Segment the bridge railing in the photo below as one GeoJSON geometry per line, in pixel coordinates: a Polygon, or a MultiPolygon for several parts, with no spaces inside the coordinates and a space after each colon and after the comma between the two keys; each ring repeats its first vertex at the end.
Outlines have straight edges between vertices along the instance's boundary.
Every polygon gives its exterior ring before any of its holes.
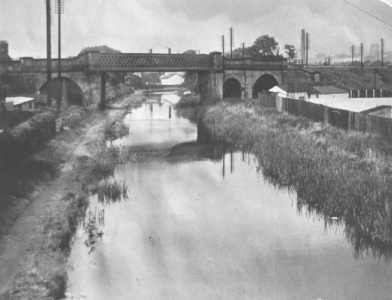
{"type": "Polygon", "coordinates": [[[213,57],[210,55],[195,55],[173,54],[146,54],[128,53],[130,54],[122,53],[101,53],[99,56],[99,65],[101,70],[110,71],[166,71],[170,70],[177,71],[200,70],[209,70],[213,68],[213,57]]]}
{"type": "Polygon", "coordinates": [[[225,59],[224,68],[227,70],[277,70],[288,69],[288,65],[287,60],[278,61],[274,61],[257,59],[243,58],[245,59],[225,59]]]}

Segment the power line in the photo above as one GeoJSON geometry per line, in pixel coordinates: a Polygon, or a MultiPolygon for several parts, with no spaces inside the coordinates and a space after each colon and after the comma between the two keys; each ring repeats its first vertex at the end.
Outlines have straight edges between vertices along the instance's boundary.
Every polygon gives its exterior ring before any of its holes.
{"type": "Polygon", "coordinates": [[[344,2],[357,9],[361,11],[369,16],[370,16],[376,19],[381,22],[390,27],[390,29],[392,29],[392,25],[383,20],[376,16],[370,13],[355,5],[345,0],[341,0],[344,2]]]}

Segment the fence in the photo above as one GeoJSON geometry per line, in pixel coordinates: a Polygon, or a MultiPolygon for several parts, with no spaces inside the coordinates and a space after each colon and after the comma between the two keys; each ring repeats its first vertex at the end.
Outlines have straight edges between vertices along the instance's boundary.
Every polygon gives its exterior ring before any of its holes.
{"type": "Polygon", "coordinates": [[[350,90],[350,98],[377,98],[390,97],[392,96],[392,92],[390,90],[376,89],[367,89],[365,90],[350,90]]]}
{"type": "Polygon", "coordinates": [[[306,117],[316,122],[321,122],[350,131],[357,131],[381,136],[392,143],[392,118],[384,117],[363,113],[358,113],[346,110],[328,107],[323,105],[305,101],[287,98],[274,97],[273,101],[269,98],[267,102],[265,96],[260,102],[262,105],[270,107],[275,103],[277,109],[294,115],[306,117]]]}
{"type": "Polygon", "coordinates": [[[259,92],[258,97],[260,104],[266,107],[276,107],[276,102],[275,97],[276,96],[267,94],[260,93],[259,92]]]}

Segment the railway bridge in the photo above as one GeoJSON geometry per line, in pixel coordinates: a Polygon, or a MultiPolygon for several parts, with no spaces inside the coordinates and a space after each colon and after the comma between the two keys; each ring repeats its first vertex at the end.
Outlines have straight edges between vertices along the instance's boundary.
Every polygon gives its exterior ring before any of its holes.
{"type": "MultiPolygon", "coordinates": [[[[18,74],[29,77],[33,77],[38,90],[43,90],[56,82],[66,82],[74,96],[79,101],[91,101],[93,93],[99,93],[102,105],[106,98],[106,74],[113,72],[174,72],[178,71],[195,72],[198,76],[198,82],[197,91],[203,101],[220,98],[233,97],[240,97],[245,98],[256,97],[259,92],[267,90],[276,85],[294,83],[306,83],[318,81],[318,74],[304,70],[301,66],[295,67],[288,64],[286,60],[273,61],[247,58],[239,59],[227,59],[219,52],[213,52],[207,55],[203,54],[171,54],[117,53],[101,53],[97,51],[90,51],[71,58],[61,59],[62,78],[56,77],[47,82],[46,76],[47,68],[47,60],[30,57],[23,57],[18,60],[0,62],[0,69],[1,73],[18,74]]],[[[54,74],[58,68],[58,59],[52,59],[51,67],[54,74]]]]}

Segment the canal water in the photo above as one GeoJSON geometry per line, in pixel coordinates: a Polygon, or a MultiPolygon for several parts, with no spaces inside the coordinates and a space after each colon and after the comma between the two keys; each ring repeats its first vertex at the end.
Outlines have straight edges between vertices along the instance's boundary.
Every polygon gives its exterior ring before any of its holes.
{"type": "Polygon", "coordinates": [[[212,141],[204,136],[203,126],[197,125],[195,112],[173,110],[170,102],[147,99],[145,104],[125,117],[124,121],[130,128],[130,136],[114,142],[112,146],[125,145],[140,149],[153,147],[166,149],[162,156],[117,166],[115,179],[128,185],[128,198],[112,204],[100,205],[96,198],[92,196],[89,215],[100,215],[95,225],[104,233],[93,249],[86,241],[86,231],[81,227],[71,254],[69,270],[69,297],[85,299],[302,299],[392,299],[392,265],[365,253],[359,258],[354,257],[351,244],[344,239],[343,225],[337,223],[326,227],[322,216],[316,216],[297,209],[295,193],[273,187],[258,171],[259,167],[254,157],[220,141],[212,141]]]}

